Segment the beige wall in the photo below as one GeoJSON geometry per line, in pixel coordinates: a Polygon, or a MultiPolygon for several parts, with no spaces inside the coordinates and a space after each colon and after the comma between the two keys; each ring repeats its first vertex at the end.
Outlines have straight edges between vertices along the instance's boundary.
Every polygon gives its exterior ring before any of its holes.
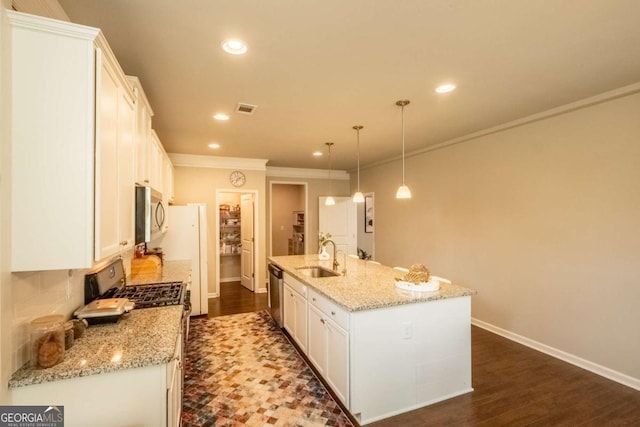
{"type": "Polygon", "coordinates": [[[297,184],[278,184],[272,186],[271,201],[278,201],[273,205],[271,210],[272,216],[271,222],[272,230],[271,238],[273,239],[271,249],[274,256],[284,255],[288,255],[288,241],[293,235],[293,211],[304,211],[304,186],[297,184]]]}
{"type": "Polygon", "coordinates": [[[229,175],[233,169],[226,169],[195,167],[187,167],[175,166],[174,185],[175,192],[174,201],[176,205],[191,203],[206,203],[208,232],[208,263],[209,293],[218,295],[220,290],[216,288],[215,278],[216,274],[216,250],[219,240],[216,234],[216,224],[218,213],[216,203],[216,191],[227,191],[231,192],[240,190],[244,192],[257,191],[256,201],[258,208],[258,214],[255,219],[257,241],[255,250],[258,251],[258,262],[255,269],[256,285],[256,290],[260,292],[266,291],[266,225],[265,171],[243,170],[246,177],[246,184],[240,189],[234,188],[229,182],[229,175]]]}
{"type": "Polygon", "coordinates": [[[640,380],[640,130],[640,93],[594,105],[411,157],[406,162],[406,181],[413,193],[412,200],[395,200],[394,195],[401,178],[400,162],[396,161],[361,171],[362,191],[374,191],[376,199],[376,256],[383,264],[408,266],[417,262],[426,264],[435,273],[479,291],[472,301],[472,317],[640,380]]]}

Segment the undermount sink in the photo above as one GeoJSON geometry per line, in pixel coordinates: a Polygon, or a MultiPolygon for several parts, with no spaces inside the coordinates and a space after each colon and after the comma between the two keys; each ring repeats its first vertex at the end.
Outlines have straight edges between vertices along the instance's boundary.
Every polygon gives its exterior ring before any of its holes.
{"type": "Polygon", "coordinates": [[[341,275],[337,272],[320,266],[307,266],[303,267],[296,268],[304,275],[309,276],[314,278],[333,277],[341,275]]]}

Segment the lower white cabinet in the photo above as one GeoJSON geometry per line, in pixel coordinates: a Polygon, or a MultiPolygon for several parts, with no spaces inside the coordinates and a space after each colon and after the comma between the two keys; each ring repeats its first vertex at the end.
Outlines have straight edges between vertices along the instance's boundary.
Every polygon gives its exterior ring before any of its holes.
{"type": "Polygon", "coordinates": [[[311,290],[309,294],[308,317],[309,335],[307,356],[322,376],[346,407],[349,407],[349,335],[348,330],[340,326],[337,322],[342,320],[347,315],[344,327],[348,328],[348,314],[328,300],[311,290]]]}
{"type": "Polygon", "coordinates": [[[296,343],[305,354],[307,351],[308,340],[307,335],[307,300],[306,295],[307,291],[307,287],[298,281],[285,274],[284,279],[284,294],[283,298],[284,326],[296,343]]]}
{"type": "Polygon", "coordinates": [[[182,334],[179,334],[174,357],[168,363],[121,370],[99,374],[19,387],[11,390],[11,405],[53,405],[64,406],[65,426],[72,427],[90,426],[95,427],[130,426],[145,427],[180,427],[183,380],[181,350],[182,334]]]}
{"type": "Polygon", "coordinates": [[[175,354],[173,360],[167,364],[167,394],[166,398],[167,420],[167,427],[179,427],[181,423],[184,378],[183,373],[182,347],[183,343],[183,335],[179,334],[177,341],[175,354]]]}

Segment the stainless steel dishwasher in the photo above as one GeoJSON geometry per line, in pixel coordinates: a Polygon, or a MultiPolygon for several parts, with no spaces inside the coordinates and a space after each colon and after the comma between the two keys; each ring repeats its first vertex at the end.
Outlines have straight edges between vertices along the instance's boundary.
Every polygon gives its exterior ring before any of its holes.
{"type": "Polygon", "coordinates": [[[276,265],[271,263],[268,265],[269,273],[269,309],[272,317],[278,325],[279,327],[283,327],[283,304],[282,300],[283,292],[283,271],[276,265]]]}

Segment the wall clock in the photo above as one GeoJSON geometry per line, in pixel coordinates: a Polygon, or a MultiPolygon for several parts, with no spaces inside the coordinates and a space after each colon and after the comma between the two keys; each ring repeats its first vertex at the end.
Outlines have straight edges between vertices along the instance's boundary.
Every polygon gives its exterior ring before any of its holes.
{"type": "Polygon", "coordinates": [[[230,173],[230,180],[231,184],[237,187],[240,187],[245,184],[246,178],[243,172],[237,170],[230,173]]]}

